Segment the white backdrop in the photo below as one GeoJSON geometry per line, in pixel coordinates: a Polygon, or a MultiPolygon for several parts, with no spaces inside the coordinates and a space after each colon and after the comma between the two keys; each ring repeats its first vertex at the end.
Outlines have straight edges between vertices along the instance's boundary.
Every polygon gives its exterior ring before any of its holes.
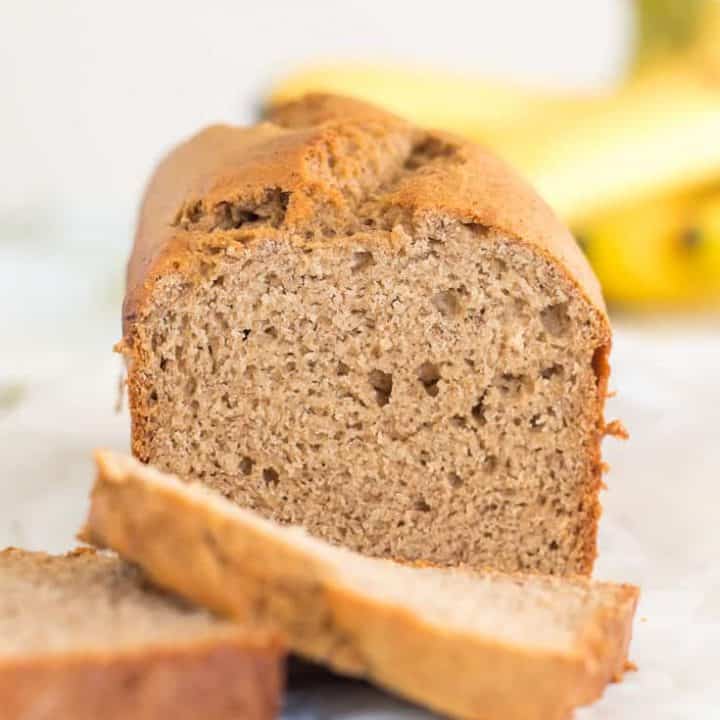
{"type": "Polygon", "coordinates": [[[69,213],[74,222],[96,221],[98,215],[125,223],[150,169],[161,151],[205,124],[219,121],[244,122],[252,118],[262,92],[272,79],[303,60],[346,58],[388,58],[568,86],[600,84],[612,78],[622,61],[629,17],[627,0],[468,0],[444,0],[439,4],[410,0],[327,0],[279,1],[208,0],[201,2],[150,0],[0,0],[0,213],[0,223],[56,223],[69,213]]]}

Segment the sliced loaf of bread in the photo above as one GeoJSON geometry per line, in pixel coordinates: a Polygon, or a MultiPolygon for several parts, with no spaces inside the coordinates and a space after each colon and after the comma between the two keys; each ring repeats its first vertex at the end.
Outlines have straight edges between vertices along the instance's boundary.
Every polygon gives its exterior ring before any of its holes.
{"type": "Polygon", "coordinates": [[[623,674],[637,595],[637,588],[578,579],[530,576],[403,565],[386,560],[366,557],[315,539],[299,528],[284,527],[239,507],[202,485],[188,484],[124,456],[99,451],[97,480],[93,491],[86,537],[102,546],[109,546],[138,563],[158,585],[170,588],[193,601],[240,620],[271,623],[284,633],[293,651],[345,674],[364,677],[394,692],[454,717],[488,720],[565,720],[572,708],[598,698],[609,681],[623,674]]]}
{"type": "Polygon", "coordinates": [[[246,630],[149,587],[138,570],[115,556],[82,550],[61,557],[10,549],[0,552],[0,716],[5,720],[191,720],[202,718],[209,720],[266,720],[275,717],[280,704],[283,681],[283,658],[279,644],[272,633],[246,630]]]}
{"type": "Polygon", "coordinates": [[[527,185],[487,151],[462,139],[415,127],[379,109],[344,98],[316,96],[273,110],[269,121],[250,128],[210,127],[174,150],[158,167],[145,197],[129,267],[121,351],[127,359],[133,454],[145,463],[210,485],[240,505],[282,523],[302,525],[315,535],[366,554],[403,560],[559,574],[590,573],[595,557],[610,329],[597,282],[570,233],[527,185]]]}

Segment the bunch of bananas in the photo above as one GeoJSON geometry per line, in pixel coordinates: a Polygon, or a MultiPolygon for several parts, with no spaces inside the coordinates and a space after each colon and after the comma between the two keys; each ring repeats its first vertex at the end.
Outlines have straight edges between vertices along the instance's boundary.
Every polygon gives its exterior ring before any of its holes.
{"type": "Polygon", "coordinates": [[[337,64],[303,70],[279,82],[269,97],[270,103],[291,99],[311,90],[338,92],[376,102],[423,125],[451,130],[490,145],[525,174],[573,229],[602,281],[609,302],[634,307],[689,306],[720,306],[720,0],[637,0],[637,39],[633,66],[621,86],[610,92],[553,93],[437,73],[386,67],[337,64]]]}

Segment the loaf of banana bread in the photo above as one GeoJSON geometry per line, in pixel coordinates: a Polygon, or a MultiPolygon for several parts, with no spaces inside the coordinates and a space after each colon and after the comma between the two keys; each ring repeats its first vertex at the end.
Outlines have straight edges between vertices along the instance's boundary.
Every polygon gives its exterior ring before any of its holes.
{"type": "Polygon", "coordinates": [[[147,189],[129,267],[121,352],[127,357],[133,452],[139,459],[217,489],[237,503],[280,522],[301,524],[317,536],[371,555],[413,561],[561,574],[590,573],[595,557],[610,330],[598,284],[576,242],[541,199],[503,163],[478,146],[444,133],[423,130],[370,105],[332,96],[313,96],[272,110],[267,121],[250,128],[212,126],[176,148],[162,161],[147,189]]]}

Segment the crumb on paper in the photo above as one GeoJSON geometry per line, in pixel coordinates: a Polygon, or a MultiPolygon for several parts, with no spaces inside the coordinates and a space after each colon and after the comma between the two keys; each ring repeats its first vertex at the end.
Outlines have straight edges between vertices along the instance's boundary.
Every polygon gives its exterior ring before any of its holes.
{"type": "Polygon", "coordinates": [[[605,436],[611,436],[623,440],[627,440],[630,436],[628,431],[621,421],[617,419],[615,419],[605,425],[604,432],[605,436]]]}

